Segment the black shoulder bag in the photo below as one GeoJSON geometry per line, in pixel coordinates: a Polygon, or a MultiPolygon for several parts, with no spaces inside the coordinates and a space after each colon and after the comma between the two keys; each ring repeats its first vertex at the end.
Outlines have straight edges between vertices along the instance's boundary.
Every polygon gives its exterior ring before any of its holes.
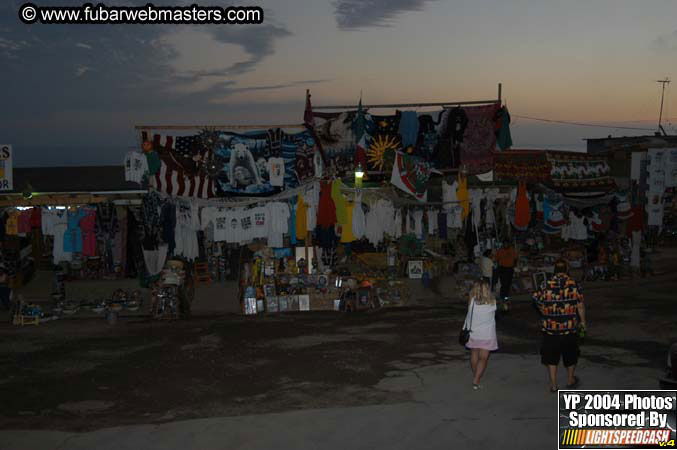
{"type": "Polygon", "coordinates": [[[470,337],[472,323],[472,319],[474,311],[474,300],[472,301],[471,310],[470,320],[466,327],[465,323],[464,322],[464,326],[460,333],[459,338],[459,343],[461,346],[465,346],[468,342],[470,337]]]}

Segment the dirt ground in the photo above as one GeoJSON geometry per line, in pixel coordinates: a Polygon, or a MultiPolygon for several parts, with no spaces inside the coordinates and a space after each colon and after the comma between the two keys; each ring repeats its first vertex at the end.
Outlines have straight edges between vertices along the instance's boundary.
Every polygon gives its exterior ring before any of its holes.
{"type": "MultiPolygon", "coordinates": [[[[465,312],[464,304],[450,303],[438,306],[383,310],[366,314],[320,313],[292,313],[260,317],[227,316],[194,318],[188,321],[155,323],[144,319],[127,319],[111,327],[102,319],[62,320],[35,327],[14,327],[5,322],[0,327],[0,429],[40,429],[84,431],[124,425],[164,423],[188,419],[249,415],[300,410],[402,403],[412,400],[410,393],[380,389],[381,381],[399,372],[432,366],[468,364],[466,352],[455,343],[465,312]]],[[[675,297],[677,278],[669,272],[656,277],[587,286],[589,335],[581,352],[588,361],[608,367],[642,368],[659,375],[664,367],[668,345],[677,339],[675,297]]],[[[538,316],[528,299],[516,299],[509,314],[498,316],[499,353],[524,356],[536,361],[539,343],[538,316]]]]}

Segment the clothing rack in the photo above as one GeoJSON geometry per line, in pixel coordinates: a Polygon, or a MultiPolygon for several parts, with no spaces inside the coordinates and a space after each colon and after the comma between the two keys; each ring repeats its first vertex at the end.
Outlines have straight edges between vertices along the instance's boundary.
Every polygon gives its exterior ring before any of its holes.
{"type": "MultiPolygon", "coordinates": [[[[362,105],[362,108],[367,109],[392,108],[409,108],[432,107],[447,107],[467,105],[502,104],[502,83],[498,83],[498,98],[490,100],[466,101],[453,101],[429,103],[415,103],[385,104],[362,105]]],[[[357,110],[360,105],[323,105],[317,106],[313,105],[312,110],[326,110],[330,109],[347,110],[357,110]]]]}
{"type": "Polygon", "coordinates": [[[271,125],[266,125],[139,125],[135,126],[135,130],[187,130],[202,129],[225,130],[264,130],[280,128],[282,129],[287,128],[305,128],[305,124],[275,124],[271,125]]]}

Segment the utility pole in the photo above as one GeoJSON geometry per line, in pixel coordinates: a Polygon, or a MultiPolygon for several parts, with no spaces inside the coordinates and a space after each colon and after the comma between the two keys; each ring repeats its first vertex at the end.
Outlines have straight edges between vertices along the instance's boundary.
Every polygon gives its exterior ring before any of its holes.
{"type": "Polygon", "coordinates": [[[664,132],[662,133],[666,134],[662,127],[662,119],[664,100],[664,96],[666,84],[668,84],[672,81],[667,77],[663,80],[658,80],[655,82],[662,84],[662,91],[661,102],[659,119],[658,126],[658,130],[664,132]]]}

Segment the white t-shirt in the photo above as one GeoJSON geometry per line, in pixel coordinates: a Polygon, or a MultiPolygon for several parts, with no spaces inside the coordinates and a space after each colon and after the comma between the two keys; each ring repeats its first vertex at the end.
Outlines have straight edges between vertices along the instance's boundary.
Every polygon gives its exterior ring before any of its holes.
{"type": "Polygon", "coordinates": [[[423,238],[423,211],[421,210],[416,210],[413,212],[414,224],[414,231],[417,237],[419,238],[423,238]]]}
{"type": "Polygon", "coordinates": [[[661,194],[655,193],[650,193],[648,197],[648,202],[646,206],[646,210],[648,214],[647,223],[650,226],[657,226],[662,227],[663,223],[664,209],[664,204],[663,199],[661,194]]]}
{"type": "Polygon", "coordinates": [[[251,209],[249,210],[244,209],[238,213],[237,216],[240,222],[240,233],[238,243],[247,243],[254,239],[254,228],[253,213],[251,209]]]}
{"type": "Polygon", "coordinates": [[[146,155],[135,151],[128,151],[124,160],[125,172],[125,180],[141,184],[144,174],[149,171],[146,155]]]}
{"type": "Polygon", "coordinates": [[[437,211],[435,210],[428,210],[427,212],[428,226],[428,233],[431,235],[435,234],[437,230],[437,211]]]}
{"type": "Polygon", "coordinates": [[[267,162],[267,169],[269,174],[270,182],[271,186],[284,186],[285,165],[283,158],[270,158],[267,162]]]}
{"type": "Polygon", "coordinates": [[[43,234],[54,236],[53,247],[53,263],[58,264],[63,261],[67,262],[72,260],[72,253],[68,252],[64,252],[64,238],[67,227],[67,212],[64,210],[43,210],[42,215],[42,228],[43,234]]]}
{"type": "Polygon", "coordinates": [[[214,227],[214,242],[222,242],[227,240],[228,230],[230,223],[231,214],[225,209],[215,209],[213,213],[212,220],[214,227]]]}
{"type": "Polygon", "coordinates": [[[453,202],[457,201],[457,191],[458,183],[459,182],[455,181],[450,185],[443,181],[442,181],[442,195],[444,204],[443,209],[448,211],[452,209],[457,204],[451,203],[447,202],[453,202]]]}
{"type": "Polygon", "coordinates": [[[228,243],[239,243],[243,242],[243,236],[241,220],[243,209],[234,209],[228,211],[226,221],[227,228],[225,234],[225,241],[228,243]]]}
{"type": "Polygon", "coordinates": [[[283,247],[283,235],[289,232],[289,227],[290,211],[288,203],[284,202],[269,202],[266,206],[268,217],[268,247],[279,248],[283,247]]]}
{"type": "Polygon", "coordinates": [[[268,216],[266,207],[256,207],[252,209],[251,208],[250,212],[252,227],[252,238],[266,238],[268,235],[268,216]]]}
{"type": "Polygon", "coordinates": [[[365,217],[361,202],[361,194],[356,196],[353,209],[352,228],[353,236],[358,240],[364,237],[366,224],[365,223],[365,217]]]}

